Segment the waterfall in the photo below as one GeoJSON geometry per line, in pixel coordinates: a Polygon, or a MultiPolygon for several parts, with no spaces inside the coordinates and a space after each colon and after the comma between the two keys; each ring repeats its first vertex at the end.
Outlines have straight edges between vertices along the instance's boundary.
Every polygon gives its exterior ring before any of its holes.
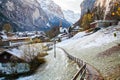
{"type": "Polygon", "coordinates": [[[111,6],[109,4],[111,0],[106,0],[105,8],[106,6],[105,11],[105,12],[103,20],[105,20],[107,14],[110,10],[109,6],[111,6]]]}

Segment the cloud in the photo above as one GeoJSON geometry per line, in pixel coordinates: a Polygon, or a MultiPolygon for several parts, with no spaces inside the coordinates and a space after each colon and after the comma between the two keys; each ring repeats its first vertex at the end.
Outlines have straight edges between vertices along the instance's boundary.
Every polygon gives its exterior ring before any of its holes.
{"type": "Polygon", "coordinates": [[[64,10],[71,10],[75,12],[76,13],[80,13],[80,3],[84,0],[52,0],[57,4],[64,10]]]}

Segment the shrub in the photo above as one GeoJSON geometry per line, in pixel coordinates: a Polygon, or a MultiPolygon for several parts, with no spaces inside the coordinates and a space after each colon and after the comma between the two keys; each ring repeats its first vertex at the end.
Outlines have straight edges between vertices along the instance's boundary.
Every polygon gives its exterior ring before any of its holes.
{"type": "Polygon", "coordinates": [[[5,25],[4,23],[3,30],[5,30],[7,33],[12,31],[12,28],[10,24],[9,23],[6,23],[5,25]]]}
{"type": "Polygon", "coordinates": [[[46,32],[47,35],[50,39],[56,36],[60,33],[59,31],[59,27],[53,27],[52,29],[46,32]]]}
{"type": "Polygon", "coordinates": [[[81,23],[80,21],[81,25],[80,26],[84,29],[82,30],[86,30],[90,28],[90,24],[93,20],[93,16],[94,14],[89,12],[85,14],[84,14],[82,18],[81,19],[81,23]]]}

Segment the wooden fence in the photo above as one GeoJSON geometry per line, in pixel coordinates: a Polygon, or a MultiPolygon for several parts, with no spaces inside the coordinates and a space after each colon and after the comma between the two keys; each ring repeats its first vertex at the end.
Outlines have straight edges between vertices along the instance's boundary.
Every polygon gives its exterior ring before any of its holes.
{"type": "Polygon", "coordinates": [[[84,61],[71,55],[62,48],[61,47],[57,47],[59,48],[64,51],[64,52],[70,60],[71,60],[77,63],[80,68],[76,74],[75,74],[71,80],[77,80],[79,77],[79,80],[104,80],[103,77],[99,74],[100,73],[96,71],[96,69],[95,69],[91,66],[88,64],[84,62],[82,62],[84,61]],[[93,75],[90,70],[88,69],[91,68],[95,70],[93,72],[95,72],[93,75]],[[95,74],[96,73],[98,74],[95,74]]]}
{"type": "Polygon", "coordinates": [[[75,80],[80,76],[79,80],[84,80],[86,73],[86,64],[84,64],[74,76],[71,80],[75,80]]]}

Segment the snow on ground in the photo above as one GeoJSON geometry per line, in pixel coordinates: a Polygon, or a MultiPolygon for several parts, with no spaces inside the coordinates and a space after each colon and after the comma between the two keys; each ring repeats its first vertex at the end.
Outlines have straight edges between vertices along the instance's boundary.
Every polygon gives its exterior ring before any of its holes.
{"type": "Polygon", "coordinates": [[[120,31],[118,31],[116,30],[120,28],[120,26],[111,26],[105,29],[102,29],[97,32],[87,36],[84,36],[87,34],[84,32],[80,32],[73,37],[67,40],[63,41],[62,42],[57,44],[59,46],[63,46],[70,45],[75,47],[75,46],[83,48],[86,48],[94,46],[100,46],[106,44],[104,43],[109,43],[118,39],[120,39],[120,35],[119,37],[120,33],[120,31]],[[114,34],[115,32],[117,36],[115,38],[114,34]]]}
{"type": "Polygon", "coordinates": [[[58,48],[56,48],[56,57],[54,57],[54,50],[52,50],[48,52],[50,54],[47,56],[46,57],[47,62],[46,65],[45,65],[41,67],[40,65],[40,67],[34,75],[26,77],[22,77],[16,80],[70,80],[72,77],[77,71],[77,64],[74,63],[65,56],[63,51],[58,48]]]}
{"type": "Polygon", "coordinates": [[[27,76],[29,77],[23,77],[25,78],[22,77],[16,80],[29,80],[33,77],[31,76],[27,76]]]}
{"type": "Polygon", "coordinates": [[[18,49],[14,48],[15,49],[7,50],[7,52],[12,54],[18,57],[19,58],[21,58],[23,55],[24,54],[23,51],[18,49]]]}
{"type": "MultiPolygon", "coordinates": [[[[99,57],[98,59],[97,55],[100,53],[105,51],[106,50],[107,50],[112,47],[117,45],[117,43],[120,43],[120,26],[110,26],[110,27],[102,29],[92,34],[87,36],[82,36],[86,34],[79,32],[81,33],[76,34],[74,37],[67,40],[61,42],[56,45],[63,48],[68,52],[68,53],[74,56],[79,58],[85,62],[89,63],[90,64],[96,68],[96,69],[100,71],[104,78],[105,78],[105,80],[109,80],[111,79],[107,79],[106,78],[110,77],[110,75],[111,73],[113,77],[114,76],[117,74],[112,74],[113,71],[111,71],[112,68],[112,70],[116,69],[116,65],[120,66],[120,56],[119,52],[116,52],[109,56],[105,57],[99,57]],[[116,32],[116,38],[114,35],[116,32]]],[[[116,78],[113,78],[110,80],[116,80],[116,78]]]]}
{"type": "MultiPolygon", "coordinates": [[[[107,74],[107,70],[110,70],[110,67],[113,66],[110,62],[116,59],[113,55],[111,58],[110,56],[108,60],[106,60],[107,58],[101,58],[97,59],[95,56],[100,52],[105,50],[116,44],[117,43],[113,43],[117,41],[120,42],[120,26],[112,26],[105,29],[102,29],[97,32],[87,36],[83,36],[87,34],[85,32],[81,32],[77,34],[73,37],[69,39],[63,41],[57,44],[57,46],[63,47],[66,51],[72,55],[81,59],[89,63],[102,72],[102,73],[107,74]],[[118,36],[114,37],[114,33],[118,34],[116,35],[118,36]]],[[[50,51],[48,56],[46,56],[47,61],[47,65],[44,69],[40,67],[36,74],[33,75],[29,77],[17,79],[20,80],[53,80],[70,80],[72,75],[73,76],[76,72],[76,68],[75,70],[76,65],[69,61],[67,57],[65,57],[63,51],[62,53],[59,49],[55,49],[57,50],[56,54],[56,58],[54,58],[54,52],[52,51],[50,51]]],[[[118,64],[119,59],[118,61],[116,61],[114,65],[118,64]]],[[[115,56],[117,56],[116,54],[115,56]]]]}

